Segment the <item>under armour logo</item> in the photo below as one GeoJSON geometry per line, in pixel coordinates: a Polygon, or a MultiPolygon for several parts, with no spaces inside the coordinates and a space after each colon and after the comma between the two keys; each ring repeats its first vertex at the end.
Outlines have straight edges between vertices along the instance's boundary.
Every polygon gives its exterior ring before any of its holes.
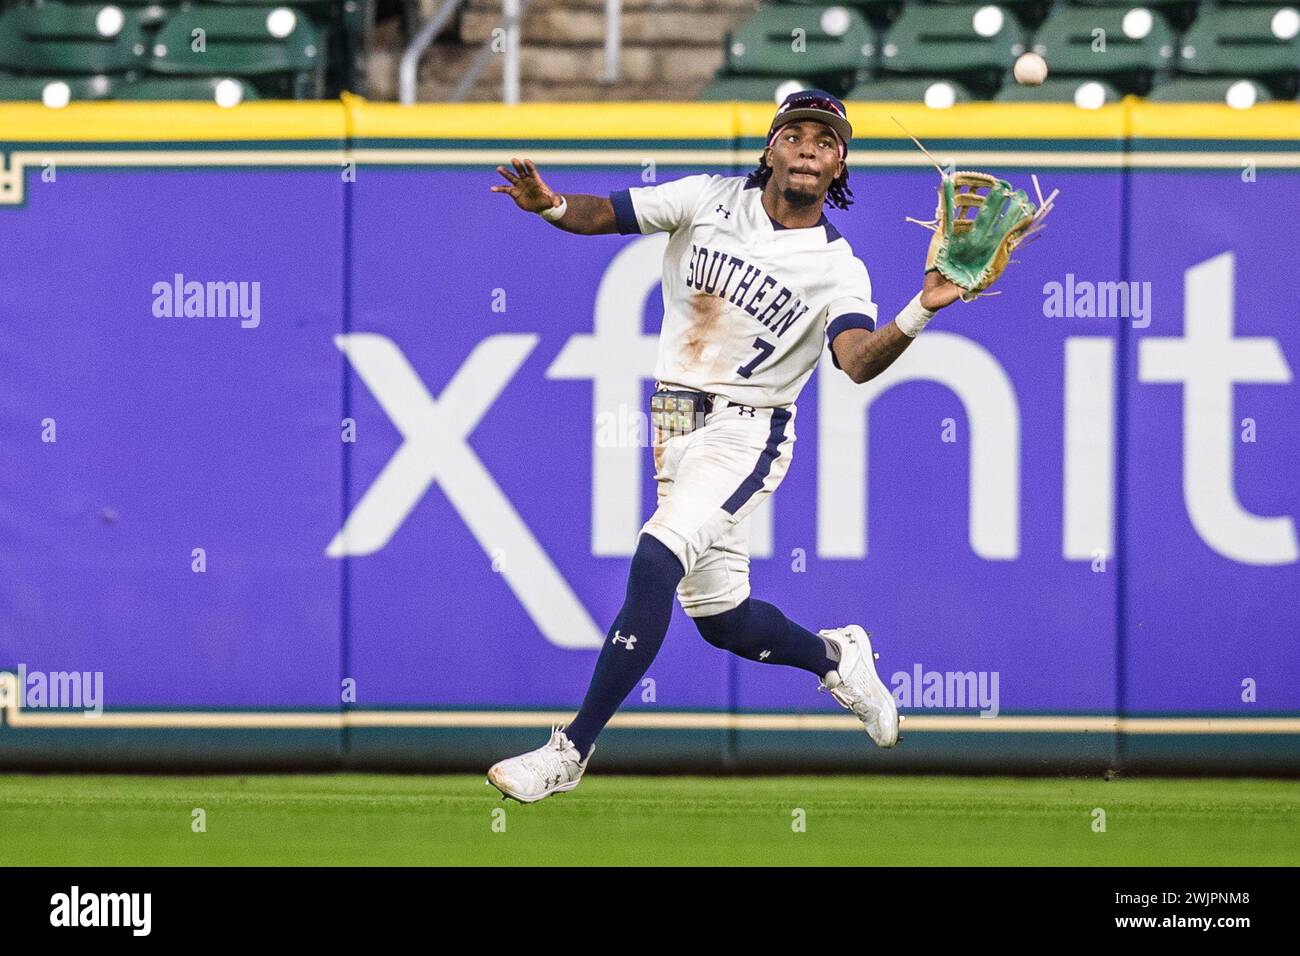
{"type": "Polygon", "coordinates": [[[767,659],[770,655],[770,650],[765,650],[760,653],[759,657],[759,661],[763,661],[767,659]]]}
{"type": "Polygon", "coordinates": [[[722,213],[726,219],[729,219],[731,213],[730,210],[725,209],[721,203],[716,207],[715,212],[722,213]]]}
{"type": "Polygon", "coordinates": [[[756,410],[754,407],[741,405],[738,414],[741,416],[745,416],[753,418],[755,417],[756,410]]]}
{"type": "Polygon", "coordinates": [[[615,635],[611,642],[612,643],[624,642],[627,650],[632,650],[637,639],[635,635],[630,635],[626,637],[621,636],[620,632],[617,629],[615,635]]]}

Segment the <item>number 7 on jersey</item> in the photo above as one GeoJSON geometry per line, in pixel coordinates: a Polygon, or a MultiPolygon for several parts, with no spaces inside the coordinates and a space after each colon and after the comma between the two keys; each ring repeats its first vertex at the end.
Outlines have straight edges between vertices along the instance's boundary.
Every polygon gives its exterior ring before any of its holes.
{"type": "Polygon", "coordinates": [[[768,342],[759,337],[754,340],[754,347],[758,350],[758,354],[748,363],[736,371],[742,377],[748,379],[760,364],[772,354],[775,348],[774,344],[768,342]]]}

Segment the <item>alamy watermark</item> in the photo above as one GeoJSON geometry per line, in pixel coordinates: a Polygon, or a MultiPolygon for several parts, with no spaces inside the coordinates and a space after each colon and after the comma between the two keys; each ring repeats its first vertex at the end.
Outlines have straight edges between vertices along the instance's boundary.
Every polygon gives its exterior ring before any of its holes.
{"type": "Polygon", "coordinates": [[[980,708],[979,717],[996,717],[999,712],[999,671],[982,671],[952,672],[925,671],[921,663],[915,663],[911,672],[899,671],[891,675],[892,693],[899,706],[907,708],[967,709],[980,708]]]}
{"type": "Polygon", "coordinates": [[[130,929],[135,937],[148,936],[151,931],[151,914],[152,894],[148,892],[83,892],[78,885],[72,885],[68,892],[54,894],[50,899],[51,910],[49,920],[51,927],[117,927],[130,929]]]}
{"type": "Polygon", "coordinates": [[[1150,281],[1094,281],[1076,278],[1073,273],[1067,273],[1064,282],[1048,281],[1043,287],[1043,316],[1051,318],[1119,318],[1132,319],[1133,328],[1144,329],[1151,324],[1152,291],[1150,281]]]}
{"type": "Polygon", "coordinates": [[[642,410],[619,404],[616,411],[602,411],[595,416],[595,432],[594,439],[597,447],[604,448],[646,447],[651,444],[652,429],[649,415],[642,410]]]}
{"type": "Polygon", "coordinates": [[[161,281],[152,284],[153,299],[152,314],[158,318],[178,318],[183,317],[218,318],[239,317],[241,328],[257,328],[260,324],[260,281],[187,281],[182,273],[176,273],[171,282],[161,281]]]}
{"type": "Polygon", "coordinates": [[[87,718],[99,717],[103,712],[103,671],[56,671],[50,672],[28,669],[24,662],[17,665],[17,703],[22,710],[38,709],[82,710],[87,718]]]}

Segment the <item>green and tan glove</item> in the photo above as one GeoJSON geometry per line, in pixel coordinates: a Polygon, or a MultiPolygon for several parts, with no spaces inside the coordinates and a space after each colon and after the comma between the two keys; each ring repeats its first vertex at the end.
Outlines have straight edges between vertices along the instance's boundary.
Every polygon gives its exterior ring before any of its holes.
{"type": "Polygon", "coordinates": [[[1052,207],[1056,191],[1044,201],[1035,176],[1034,183],[1039,201],[1038,205],[1031,201],[1023,190],[1014,190],[1009,182],[981,172],[957,171],[942,174],[935,219],[927,222],[910,219],[934,231],[926,260],[926,271],[935,270],[963,289],[962,301],[972,301],[997,280],[1009,265],[1011,252],[1027,238],[1040,229],[1043,220],[1052,207]]]}

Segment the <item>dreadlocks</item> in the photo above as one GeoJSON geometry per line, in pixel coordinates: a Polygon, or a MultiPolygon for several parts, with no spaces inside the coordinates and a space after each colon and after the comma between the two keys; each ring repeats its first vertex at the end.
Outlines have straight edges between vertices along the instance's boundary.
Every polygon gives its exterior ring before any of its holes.
{"type": "MultiPolygon", "coordinates": [[[[835,179],[827,191],[826,202],[834,208],[846,209],[853,203],[852,192],[848,185],[848,165],[835,179]]],[[[765,154],[761,154],[758,167],[747,176],[747,186],[756,187],[761,189],[765,187],[772,173],[771,167],[767,164],[765,154]]]]}

